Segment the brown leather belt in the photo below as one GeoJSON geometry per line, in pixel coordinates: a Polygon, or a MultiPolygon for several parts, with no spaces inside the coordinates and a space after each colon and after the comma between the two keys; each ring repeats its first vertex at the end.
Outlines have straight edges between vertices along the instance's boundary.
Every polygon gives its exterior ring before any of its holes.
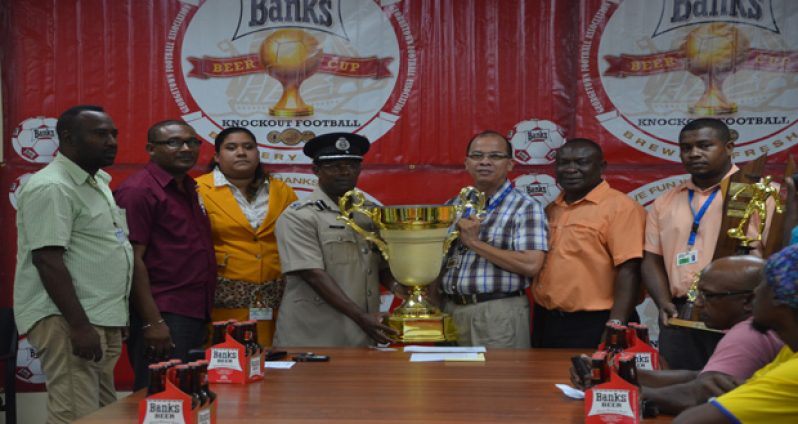
{"type": "Polygon", "coordinates": [[[490,293],[468,294],[447,294],[448,299],[458,305],[464,305],[475,304],[487,301],[522,296],[526,295],[524,289],[507,293],[490,293]]]}

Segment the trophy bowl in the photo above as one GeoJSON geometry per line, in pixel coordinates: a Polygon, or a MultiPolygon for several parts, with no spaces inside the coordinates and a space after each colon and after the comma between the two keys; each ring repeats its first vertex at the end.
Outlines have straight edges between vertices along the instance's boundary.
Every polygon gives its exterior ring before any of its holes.
{"type": "Polygon", "coordinates": [[[485,195],[470,186],[461,190],[460,197],[462,201],[460,205],[409,205],[378,207],[365,207],[365,198],[359,190],[350,190],[339,199],[340,214],[338,218],[365,239],[374,243],[388,263],[390,270],[397,282],[411,289],[408,298],[386,319],[387,324],[399,332],[399,342],[425,342],[454,341],[456,337],[451,317],[426,299],[425,287],[433,283],[440,273],[444,256],[459,233],[451,229],[461,214],[469,207],[478,213],[484,209],[485,195]],[[365,230],[356,223],[352,217],[354,213],[366,214],[379,230],[375,233],[365,230]]]}

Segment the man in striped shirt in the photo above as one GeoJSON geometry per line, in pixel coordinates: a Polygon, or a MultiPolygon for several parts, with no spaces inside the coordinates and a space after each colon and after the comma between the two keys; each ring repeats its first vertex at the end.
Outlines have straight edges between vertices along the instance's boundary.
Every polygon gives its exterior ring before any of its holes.
{"type": "Polygon", "coordinates": [[[527,196],[513,188],[507,177],[513,166],[511,145],[505,137],[495,131],[485,131],[474,136],[468,144],[465,165],[475,187],[487,196],[485,216],[464,216],[456,225],[461,234],[446,257],[441,283],[444,300],[444,311],[452,315],[457,330],[458,342],[462,346],[476,345],[523,348],[530,348],[530,309],[525,290],[542,265],[547,247],[547,228],[546,219],[541,207],[527,196]]]}

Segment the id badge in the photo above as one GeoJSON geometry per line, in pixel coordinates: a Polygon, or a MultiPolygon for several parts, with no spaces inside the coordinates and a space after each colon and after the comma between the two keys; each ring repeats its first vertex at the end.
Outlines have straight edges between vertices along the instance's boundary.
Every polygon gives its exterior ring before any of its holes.
{"type": "Polygon", "coordinates": [[[117,239],[120,244],[124,244],[127,240],[127,236],[125,234],[124,230],[121,228],[117,227],[115,231],[115,234],[117,239]]]}
{"type": "Polygon", "coordinates": [[[697,250],[689,250],[691,251],[677,253],[676,262],[677,266],[682,266],[694,264],[698,263],[698,254],[697,250]]]}
{"type": "Polygon", "coordinates": [[[449,257],[446,264],[447,269],[450,269],[459,268],[462,260],[462,255],[458,252],[449,257]]]}
{"type": "Polygon", "coordinates": [[[264,321],[269,321],[273,319],[273,309],[269,307],[249,307],[249,320],[264,321]]]}

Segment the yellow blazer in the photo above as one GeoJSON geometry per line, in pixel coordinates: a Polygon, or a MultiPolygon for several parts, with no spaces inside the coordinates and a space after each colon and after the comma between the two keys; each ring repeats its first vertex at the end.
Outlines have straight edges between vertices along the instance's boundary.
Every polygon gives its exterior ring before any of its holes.
{"type": "Polygon", "coordinates": [[[297,198],[293,190],[283,182],[273,178],[269,179],[269,189],[268,212],[257,231],[252,228],[235,199],[229,186],[215,187],[212,172],[203,175],[196,179],[210,222],[218,267],[218,276],[230,279],[258,283],[279,278],[281,274],[276,240],[274,230],[278,216],[297,198]]]}

